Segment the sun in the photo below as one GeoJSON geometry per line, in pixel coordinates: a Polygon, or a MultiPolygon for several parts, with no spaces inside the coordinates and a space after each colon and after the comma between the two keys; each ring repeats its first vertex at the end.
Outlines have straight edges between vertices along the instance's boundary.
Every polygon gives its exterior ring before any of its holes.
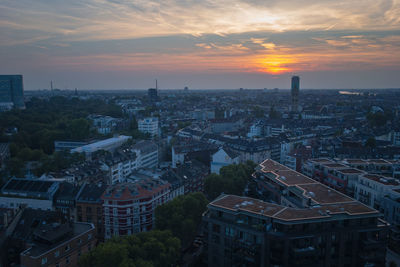
{"type": "Polygon", "coordinates": [[[295,63],[296,61],[294,58],[288,55],[268,55],[255,59],[255,64],[257,69],[263,72],[264,72],[277,75],[293,71],[293,67],[291,65],[295,63]]]}

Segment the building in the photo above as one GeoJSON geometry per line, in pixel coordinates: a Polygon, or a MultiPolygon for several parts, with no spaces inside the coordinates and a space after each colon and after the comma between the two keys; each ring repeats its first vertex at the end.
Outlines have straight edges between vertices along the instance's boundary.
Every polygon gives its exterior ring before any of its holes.
{"type": "Polygon", "coordinates": [[[21,75],[0,75],[0,103],[5,104],[10,103],[13,107],[18,108],[25,108],[24,97],[23,80],[23,76],[21,75]]]}
{"type": "Polygon", "coordinates": [[[53,203],[55,195],[59,188],[60,182],[55,180],[27,179],[12,178],[1,188],[0,203],[7,207],[12,208],[18,207],[22,205],[26,205],[27,207],[35,209],[50,210],[54,210],[53,203]]]}
{"type": "MultiPolygon", "coordinates": [[[[358,181],[356,185],[355,192],[355,198],[367,205],[383,211],[383,207],[384,197],[390,194],[394,195],[396,191],[392,190],[400,190],[400,184],[397,179],[373,174],[364,174],[358,176],[358,181]]],[[[400,197],[398,194],[397,198],[400,197]]]]}
{"type": "Polygon", "coordinates": [[[56,151],[69,151],[72,149],[74,149],[88,144],[87,142],[71,141],[54,141],[55,152],[56,151]]]}
{"type": "Polygon", "coordinates": [[[291,96],[292,104],[291,111],[294,112],[298,112],[299,110],[298,104],[299,98],[300,83],[300,79],[299,76],[293,76],[291,79],[291,96]]]}
{"type": "Polygon", "coordinates": [[[260,189],[264,191],[266,198],[272,199],[274,203],[266,202],[252,198],[230,195],[222,195],[208,205],[208,210],[203,214],[206,255],[207,254],[208,266],[384,266],[387,241],[388,224],[380,218],[379,212],[314,180],[271,160],[267,160],[260,164],[253,176],[260,189]]]}
{"type": "Polygon", "coordinates": [[[219,174],[219,172],[222,167],[234,164],[239,164],[240,162],[240,154],[231,150],[232,149],[221,147],[217,152],[212,155],[211,169],[211,173],[214,173],[219,174]]]}
{"type": "Polygon", "coordinates": [[[30,209],[26,209],[19,222],[14,232],[13,237],[23,241],[23,246],[27,248],[20,255],[20,267],[64,266],[77,266],[78,260],[80,256],[95,247],[96,242],[94,225],[90,223],[76,223],[68,221],[64,222],[56,219],[57,217],[53,212],[45,211],[40,212],[30,209]]]}
{"type": "Polygon", "coordinates": [[[149,88],[148,91],[148,97],[150,102],[153,103],[157,102],[158,100],[158,88],[149,88]]]}
{"type": "Polygon", "coordinates": [[[111,152],[113,151],[125,143],[130,139],[133,137],[129,136],[120,135],[115,137],[110,138],[99,141],[75,148],[70,150],[71,153],[86,153],[86,155],[90,155],[95,152],[101,150],[109,151],[111,152]]]}
{"type": "Polygon", "coordinates": [[[146,140],[142,140],[135,144],[132,148],[133,152],[134,150],[138,156],[137,158],[137,162],[138,168],[157,168],[158,166],[158,145],[155,143],[151,141],[146,140]]]}
{"type": "Polygon", "coordinates": [[[152,137],[160,135],[159,134],[159,122],[157,117],[147,117],[149,118],[140,119],[138,122],[138,130],[141,132],[150,134],[152,137]]]}
{"type": "Polygon", "coordinates": [[[151,230],[153,228],[155,208],[159,205],[166,203],[169,199],[170,189],[170,184],[164,181],[157,179],[144,179],[133,182],[110,185],[102,195],[105,225],[105,238],[108,239],[114,236],[121,236],[130,235],[134,233],[142,232],[151,230]]]}
{"type": "Polygon", "coordinates": [[[95,227],[96,231],[96,236],[98,240],[103,241],[104,239],[104,229],[103,206],[103,201],[101,198],[107,187],[106,185],[102,184],[93,184],[85,183],[80,189],[76,197],[76,221],[81,222],[93,223],[95,227]]]}
{"type": "Polygon", "coordinates": [[[109,134],[113,132],[118,128],[124,128],[124,120],[119,118],[114,118],[109,116],[95,115],[94,116],[93,114],[88,116],[88,119],[90,119],[94,128],[96,129],[98,133],[105,135],[109,134]]]}
{"type": "Polygon", "coordinates": [[[204,192],[204,179],[208,176],[209,172],[209,168],[205,165],[199,161],[193,159],[178,166],[175,170],[176,174],[183,179],[184,183],[184,193],[186,194],[196,192],[204,192]]]}
{"type": "Polygon", "coordinates": [[[76,210],[75,209],[76,205],[75,200],[78,192],[80,188],[79,186],[76,186],[68,182],[61,182],[57,191],[54,197],[54,208],[56,211],[60,211],[65,217],[67,219],[72,220],[70,221],[75,221],[76,210]]]}
{"type": "Polygon", "coordinates": [[[6,160],[10,157],[9,143],[0,143],[0,169],[1,169],[6,160]]]}

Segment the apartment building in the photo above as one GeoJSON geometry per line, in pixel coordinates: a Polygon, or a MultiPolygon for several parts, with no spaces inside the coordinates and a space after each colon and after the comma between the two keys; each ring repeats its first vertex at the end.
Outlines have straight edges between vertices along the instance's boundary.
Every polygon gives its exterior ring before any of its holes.
{"type": "Polygon", "coordinates": [[[169,200],[170,188],[170,184],[162,180],[149,178],[128,183],[121,183],[109,186],[102,196],[103,204],[105,228],[105,238],[108,239],[114,236],[119,236],[130,235],[139,232],[148,231],[152,229],[154,221],[154,211],[157,206],[165,203],[169,200]]]}
{"type": "Polygon", "coordinates": [[[205,249],[209,266],[383,266],[385,262],[388,224],[380,218],[380,212],[314,180],[271,160],[266,160],[259,165],[253,176],[258,185],[270,202],[266,202],[252,198],[229,195],[222,195],[208,205],[208,210],[203,214],[204,228],[204,233],[206,241],[205,249]]]}

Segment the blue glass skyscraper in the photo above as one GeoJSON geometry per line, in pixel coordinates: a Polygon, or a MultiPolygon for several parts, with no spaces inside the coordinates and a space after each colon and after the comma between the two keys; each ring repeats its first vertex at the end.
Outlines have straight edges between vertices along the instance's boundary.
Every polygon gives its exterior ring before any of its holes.
{"type": "Polygon", "coordinates": [[[13,103],[14,107],[17,108],[24,108],[25,106],[24,102],[23,87],[23,76],[21,75],[0,75],[0,103],[13,103]]]}

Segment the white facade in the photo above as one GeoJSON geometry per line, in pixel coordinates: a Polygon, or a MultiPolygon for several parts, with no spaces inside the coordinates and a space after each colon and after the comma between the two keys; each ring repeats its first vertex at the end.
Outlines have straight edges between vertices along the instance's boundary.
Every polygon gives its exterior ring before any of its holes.
{"type": "Polygon", "coordinates": [[[177,167],[177,164],[181,164],[185,162],[184,161],[185,153],[181,153],[177,152],[176,151],[174,147],[172,147],[172,167],[175,168],[177,167]]]}
{"type": "Polygon", "coordinates": [[[239,164],[239,156],[237,156],[233,158],[230,157],[226,151],[222,148],[220,148],[217,152],[212,155],[211,169],[211,173],[214,173],[219,174],[220,169],[225,166],[227,166],[233,164],[239,164]]]}
{"type": "Polygon", "coordinates": [[[152,136],[158,136],[159,130],[159,122],[157,117],[147,117],[149,118],[145,118],[138,121],[138,130],[144,133],[148,133],[152,136]]]}
{"type": "Polygon", "coordinates": [[[361,202],[377,209],[378,209],[382,206],[384,197],[392,192],[393,189],[400,189],[400,185],[394,178],[390,178],[376,175],[370,175],[360,175],[358,178],[358,182],[355,189],[355,198],[361,202]]]}
{"type": "Polygon", "coordinates": [[[41,199],[23,198],[19,196],[15,196],[17,197],[0,197],[0,203],[5,206],[9,208],[14,208],[18,207],[22,205],[27,205],[28,208],[46,210],[53,210],[53,205],[52,200],[45,199],[41,199]]]}
{"type": "Polygon", "coordinates": [[[263,129],[262,125],[256,123],[250,126],[250,128],[249,133],[247,135],[249,138],[258,136],[260,137],[262,133],[262,127],[263,129]]]}

